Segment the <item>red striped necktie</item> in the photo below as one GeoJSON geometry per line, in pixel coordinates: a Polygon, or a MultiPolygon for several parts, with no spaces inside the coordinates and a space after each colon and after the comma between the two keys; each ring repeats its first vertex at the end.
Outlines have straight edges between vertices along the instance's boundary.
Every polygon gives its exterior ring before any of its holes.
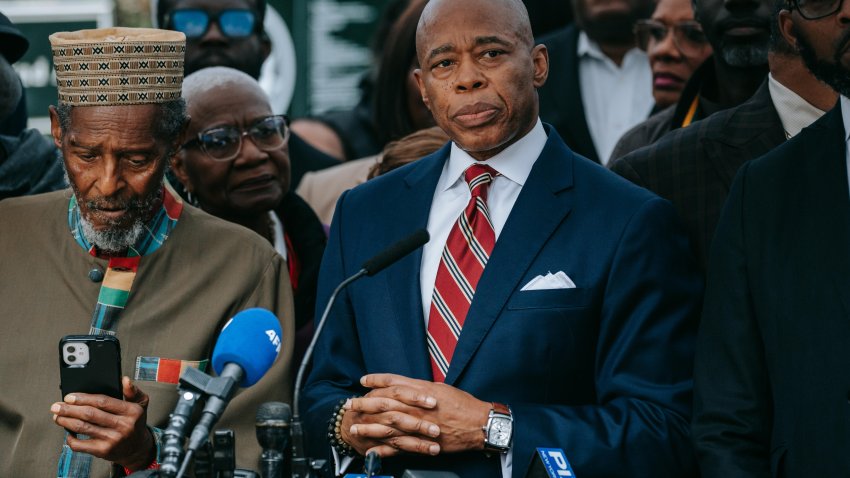
{"type": "Polygon", "coordinates": [[[495,243],[495,233],[489,215],[487,200],[489,184],[500,174],[487,165],[474,164],[465,171],[464,176],[471,193],[470,200],[451,230],[442,254],[436,278],[429,315],[427,339],[434,381],[439,383],[444,381],[477,285],[486,265],[495,243]]]}

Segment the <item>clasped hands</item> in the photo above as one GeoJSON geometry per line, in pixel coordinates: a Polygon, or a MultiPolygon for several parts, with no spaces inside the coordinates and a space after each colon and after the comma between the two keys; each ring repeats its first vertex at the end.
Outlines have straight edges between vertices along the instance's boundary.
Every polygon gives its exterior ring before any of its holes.
{"type": "Polygon", "coordinates": [[[53,404],[50,409],[55,423],[71,432],[67,437],[66,443],[74,452],[83,452],[118,464],[132,470],[144,469],[155,460],[156,446],[152,435],[146,426],[146,413],[149,397],[142,391],[127,377],[123,377],[122,382],[123,401],[104,395],[72,393],[64,397],[64,401],[53,404]],[[83,440],[74,435],[83,433],[91,438],[83,440]]]}
{"type": "Polygon", "coordinates": [[[344,413],[340,432],[342,439],[363,456],[373,451],[383,458],[403,453],[433,455],[471,450],[484,450],[484,430],[492,404],[477,399],[468,393],[446,384],[413,379],[393,374],[372,374],[361,377],[361,384],[372,390],[363,397],[350,399],[344,406],[344,413]]]}

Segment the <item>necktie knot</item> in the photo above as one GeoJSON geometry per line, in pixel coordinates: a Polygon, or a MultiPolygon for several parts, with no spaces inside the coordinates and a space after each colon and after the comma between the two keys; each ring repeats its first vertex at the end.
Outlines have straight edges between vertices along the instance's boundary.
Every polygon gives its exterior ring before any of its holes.
{"type": "Polygon", "coordinates": [[[485,189],[499,173],[491,167],[487,165],[476,163],[465,170],[464,174],[464,178],[468,185],[473,196],[477,196],[482,194],[482,189],[485,189]]]}

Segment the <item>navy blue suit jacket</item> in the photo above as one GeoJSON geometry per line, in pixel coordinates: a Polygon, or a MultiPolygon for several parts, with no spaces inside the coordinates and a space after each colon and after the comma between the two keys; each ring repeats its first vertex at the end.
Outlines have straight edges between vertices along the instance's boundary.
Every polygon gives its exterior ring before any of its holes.
{"type": "MultiPolygon", "coordinates": [[[[547,126],[548,140],[510,214],[480,280],[445,382],[468,392],[479,399],[507,403],[514,413],[513,477],[523,477],[536,446],[563,448],[579,477],[626,476],[689,476],[694,468],[688,425],[691,408],[693,347],[702,283],[671,204],[571,152],[552,128],[547,126]],[[563,270],[578,285],[575,289],[519,291],[531,278],[563,270]]],[[[387,372],[431,381],[419,280],[421,249],[377,275],[358,281],[341,294],[320,340],[303,399],[310,452],[315,456],[328,456],[327,421],[340,398],[367,393],[358,383],[363,374],[387,372]]],[[[431,156],[355,188],[339,200],[321,270],[317,303],[323,308],[334,286],[358,270],[363,262],[393,242],[426,225],[435,188],[450,150],[448,145],[431,156]]],[[[473,452],[435,457],[405,457],[385,460],[385,470],[399,475],[403,468],[450,470],[464,477],[498,476],[499,458],[473,452]]]]}

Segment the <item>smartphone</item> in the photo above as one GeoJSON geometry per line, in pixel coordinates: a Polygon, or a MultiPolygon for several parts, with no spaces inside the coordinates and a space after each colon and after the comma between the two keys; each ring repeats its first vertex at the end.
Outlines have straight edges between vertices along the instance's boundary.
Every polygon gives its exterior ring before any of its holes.
{"type": "Polygon", "coordinates": [[[122,400],[120,344],[116,337],[109,335],[70,335],[62,338],[59,343],[60,363],[60,389],[63,397],[70,393],[77,392],[91,394],[101,394],[122,400]]]}

